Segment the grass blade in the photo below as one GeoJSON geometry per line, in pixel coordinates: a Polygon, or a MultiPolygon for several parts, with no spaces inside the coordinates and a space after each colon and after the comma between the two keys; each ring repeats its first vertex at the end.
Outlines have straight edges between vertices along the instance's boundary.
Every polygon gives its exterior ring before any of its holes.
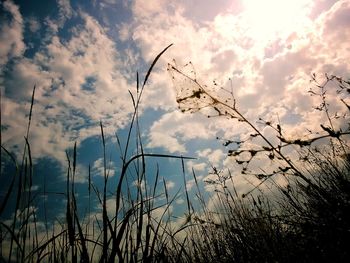
{"type": "Polygon", "coordinates": [[[147,82],[148,79],[153,69],[153,68],[159,59],[173,44],[171,44],[169,45],[158,54],[153,61],[150,67],[149,68],[144,80],[143,87],[144,87],[147,82]]]}

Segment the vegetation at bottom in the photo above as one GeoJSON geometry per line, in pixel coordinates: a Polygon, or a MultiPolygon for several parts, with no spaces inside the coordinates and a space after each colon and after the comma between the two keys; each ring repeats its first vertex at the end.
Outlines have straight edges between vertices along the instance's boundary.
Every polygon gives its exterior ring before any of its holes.
{"type": "MultiPolygon", "coordinates": [[[[240,175],[259,180],[244,195],[237,193],[237,171],[212,167],[210,179],[205,182],[214,189],[212,196],[205,198],[194,170],[192,175],[196,185],[196,199],[187,192],[184,161],[191,157],[148,153],[144,151],[139,123],[138,110],[144,88],[155,64],[170,45],[157,55],[146,74],[144,81],[140,83],[138,75],[136,93],[130,95],[134,108],[126,141],[122,143],[117,135],[117,141],[122,161],[122,166],[113,193],[108,192],[109,178],[103,122],[100,123],[104,165],[104,184],[101,189],[93,183],[89,172],[88,189],[89,201],[92,196],[98,200],[101,211],[84,213],[78,210],[75,183],[77,164],[77,147],[67,154],[68,169],[64,196],[66,204],[65,216],[54,221],[38,222],[35,205],[42,196],[32,194],[33,170],[33,159],[31,154],[30,129],[33,108],[35,104],[35,87],[33,92],[23,153],[20,159],[1,145],[2,158],[10,158],[15,168],[6,191],[0,201],[0,262],[312,262],[349,262],[348,246],[350,239],[350,158],[348,141],[350,132],[348,96],[350,92],[350,82],[339,77],[326,75],[321,84],[314,75],[310,95],[319,99],[320,104],[314,109],[325,117],[325,123],[318,123],[319,131],[309,131],[307,136],[291,138],[281,123],[260,119],[258,124],[251,122],[239,109],[232,91],[228,91],[229,96],[220,96],[218,90],[212,91],[174,64],[169,64],[168,69],[173,79],[177,93],[177,100],[180,110],[194,112],[201,111],[210,112],[209,117],[225,118],[244,124],[249,132],[246,139],[221,139],[232,162],[240,168],[240,175]],[[171,196],[168,191],[166,181],[159,187],[159,171],[149,175],[146,165],[149,158],[172,158],[181,159],[185,191],[171,196]],[[187,209],[185,222],[177,224],[170,208],[181,193],[185,196],[187,209]],[[136,192],[131,190],[129,175],[134,174],[137,180],[136,192]],[[333,112],[334,97],[341,103],[343,112],[333,112]],[[2,214],[10,209],[13,213],[12,220],[3,220],[2,214]],[[16,201],[13,208],[9,200],[14,194],[16,201]],[[108,204],[112,197],[114,207],[112,213],[108,204]],[[136,145],[136,150],[130,150],[132,143],[136,145]],[[155,178],[152,184],[148,178],[155,178]],[[266,128],[271,133],[266,136],[266,128]],[[268,167],[258,167],[267,163],[268,167]]],[[[7,180],[2,172],[0,180],[7,180]]]]}

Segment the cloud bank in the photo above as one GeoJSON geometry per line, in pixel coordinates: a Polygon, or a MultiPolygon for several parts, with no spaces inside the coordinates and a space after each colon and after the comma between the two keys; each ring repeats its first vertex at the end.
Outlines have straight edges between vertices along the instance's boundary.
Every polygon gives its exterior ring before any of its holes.
{"type": "MultiPolygon", "coordinates": [[[[274,12],[253,8],[248,1],[186,1],[123,1],[122,6],[132,15],[126,22],[105,14],[98,17],[82,5],[73,7],[74,2],[59,0],[57,4],[57,15],[41,19],[34,16],[24,19],[19,7],[12,0],[2,3],[3,16],[0,34],[0,83],[2,95],[2,108],[3,144],[13,150],[25,133],[30,96],[35,84],[36,88],[33,123],[30,138],[35,156],[50,156],[65,162],[64,151],[75,143],[100,134],[98,123],[101,119],[108,135],[113,135],[115,131],[125,126],[133,109],[128,90],[134,91],[136,70],[138,65],[142,72],[160,51],[172,42],[174,46],[160,59],[146,88],[142,102],[142,110],[149,108],[165,111],[160,118],[150,125],[149,133],[145,135],[148,149],[157,148],[172,153],[196,153],[189,143],[194,140],[203,142],[203,152],[207,147],[204,143],[219,135],[226,138],[245,138],[248,129],[224,119],[207,119],[205,114],[186,115],[179,111],[175,100],[176,92],[170,77],[166,72],[167,63],[175,60],[180,69],[191,60],[193,66],[184,68],[201,83],[214,91],[220,86],[232,89],[240,109],[252,122],[263,116],[282,119],[291,136],[305,132],[300,127],[312,128],[320,117],[314,112],[307,112],[315,102],[307,93],[312,72],[319,74],[327,73],[348,77],[350,52],[348,45],[350,37],[350,0],[330,1],[296,1],[293,5],[281,6],[274,12]],[[41,42],[32,44],[25,38],[28,30],[35,33],[40,31],[43,37],[41,42]],[[282,16],[284,12],[291,12],[290,16],[282,16]]],[[[93,6],[103,13],[114,5],[116,1],[95,1],[93,6]]],[[[176,78],[175,85],[190,85],[176,78]]],[[[212,158],[219,154],[213,150],[212,158]]],[[[219,158],[226,159],[221,153],[219,158]]]]}

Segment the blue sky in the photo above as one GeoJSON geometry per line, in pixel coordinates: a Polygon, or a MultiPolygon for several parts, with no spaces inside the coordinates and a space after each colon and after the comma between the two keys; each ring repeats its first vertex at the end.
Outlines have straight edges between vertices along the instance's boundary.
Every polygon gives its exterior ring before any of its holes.
{"type": "MultiPolygon", "coordinates": [[[[159,60],[145,89],[140,109],[141,134],[146,152],[192,156],[198,160],[186,162],[187,186],[191,192],[194,182],[190,174],[193,167],[201,181],[209,176],[210,167],[228,168],[237,173],[237,189],[243,193],[256,183],[254,177],[248,180],[241,178],[236,167],[227,155],[227,150],[216,137],[239,140],[245,140],[249,133],[246,126],[223,118],[206,118],[208,112],[196,113],[181,113],[175,100],[182,88],[190,84],[178,76],[174,85],[167,71],[167,63],[174,61],[181,68],[191,60],[194,68],[184,67],[184,72],[194,70],[199,83],[212,85],[214,81],[224,87],[232,86],[240,109],[251,120],[279,118],[290,137],[304,135],[308,129],[315,130],[323,117],[317,112],[309,110],[316,101],[307,93],[311,74],[333,74],[349,78],[350,0],[314,0],[277,1],[227,0],[212,1],[208,0],[174,1],[159,0],[145,1],[140,0],[50,1],[8,1],[0,3],[0,72],[2,145],[19,157],[22,152],[32,89],[36,85],[35,103],[29,140],[35,160],[35,172],[34,189],[39,193],[43,191],[44,177],[49,191],[60,192],[64,189],[67,164],[65,150],[71,150],[76,141],[78,146],[78,183],[81,195],[86,195],[88,164],[92,167],[93,180],[98,186],[102,181],[102,153],[99,122],[103,123],[107,139],[107,154],[111,161],[111,172],[117,176],[120,168],[120,160],[116,145],[115,133],[124,139],[133,109],[129,91],[136,92],[136,70],[143,76],[155,56],[169,44],[174,44],[159,60]]],[[[173,160],[158,160],[161,170],[161,177],[166,178],[170,190],[174,193],[183,186],[181,163],[173,160]]],[[[2,158],[2,189],[11,175],[11,166],[2,158]]],[[[63,209],[63,200],[56,194],[48,197],[49,203],[63,209]]],[[[344,110],[340,104],[335,106],[334,111],[344,110]]],[[[149,169],[155,169],[156,163],[151,160],[149,169]]],[[[183,198],[179,197],[178,207],[182,207],[183,198]]]]}

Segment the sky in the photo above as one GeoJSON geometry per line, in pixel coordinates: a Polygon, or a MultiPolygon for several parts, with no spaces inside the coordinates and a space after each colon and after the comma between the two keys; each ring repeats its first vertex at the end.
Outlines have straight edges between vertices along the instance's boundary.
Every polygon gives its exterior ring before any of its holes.
{"type": "MultiPolygon", "coordinates": [[[[216,85],[232,89],[239,108],[246,117],[263,129],[256,121],[260,118],[279,120],[290,137],[304,135],[308,129],[316,130],[323,117],[311,108],[317,102],[308,92],[312,74],[322,77],[326,73],[349,79],[350,4],[350,0],[296,0],[292,1],[270,0],[261,1],[245,0],[150,0],[93,0],[21,1],[7,0],[0,3],[0,78],[1,100],[1,144],[19,158],[23,150],[31,98],[34,85],[36,89],[29,140],[34,161],[34,180],[33,191],[43,192],[43,181],[48,192],[64,192],[67,164],[66,150],[71,152],[76,141],[78,158],[76,183],[82,197],[87,194],[88,168],[90,164],[94,183],[100,187],[103,181],[103,168],[100,120],[103,124],[107,145],[108,164],[111,178],[117,178],[120,171],[120,153],[117,146],[116,134],[125,141],[133,106],[130,93],[136,93],[136,72],[143,78],[156,55],[169,45],[173,44],[158,61],[144,90],[139,111],[141,135],[145,152],[190,156],[197,159],[185,162],[188,190],[193,191],[194,182],[191,172],[193,168],[205,191],[214,190],[202,182],[209,176],[210,167],[229,168],[235,173],[240,173],[227,155],[228,150],[217,137],[244,141],[250,132],[243,124],[223,118],[207,118],[206,112],[184,113],[179,110],[176,100],[181,88],[192,84],[179,76],[173,81],[167,70],[168,63],[172,63],[215,91],[216,85]]],[[[150,169],[155,169],[157,161],[160,167],[160,176],[166,180],[169,190],[175,192],[183,187],[181,162],[175,159],[150,160],[150,169]]],[[[1,197],[2,199],[13,170],[10,162],[2,154],[1,197]]],[[[242,193],[252,187],[253,182],[238,176],[236,188],[242,193]]],[[[47,199],[63,211],[64,204],[60,195],[54,194],[47,199]]],[[[335,103],[333,111],[344,111],[343,105],[335,103]]],[[[175,205],[182,206],[184,200],[181,196],[175,205]]]]}

